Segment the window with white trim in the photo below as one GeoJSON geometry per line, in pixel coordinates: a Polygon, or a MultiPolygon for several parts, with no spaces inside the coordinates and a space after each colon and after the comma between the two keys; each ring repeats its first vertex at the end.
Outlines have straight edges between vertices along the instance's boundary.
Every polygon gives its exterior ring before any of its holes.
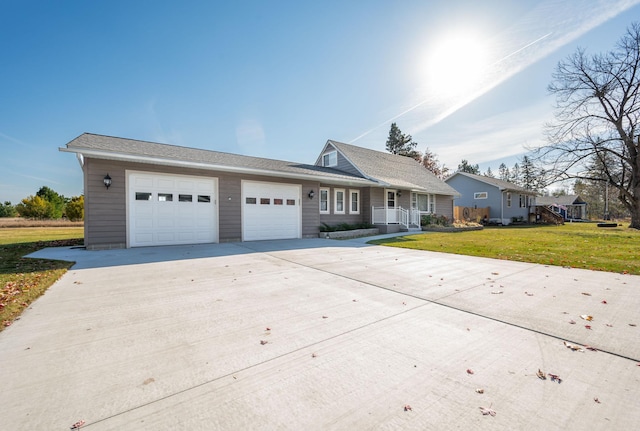
{"type": "Polygon", "coordinates": [[[411,201],[412,209],[418,210],[422,212],[429,213],[435,213],[435,195],[431,194],[424,194],[412,193],[411,197],[411,201]]]}
{"type": "Polygon", "coordinates": [[[511,193],[509,192],[508,191],[506,195],[506,199],[507,207],[511,208],[509,207],[511,207],[511,193]]]}
{"type": "Polygon", "coordinates": [[[350,190],[349,192],[350,200],[349,198],[350,204],[350,211],[349,209],[350,214],[360,214],[360,191],[358,190],[350,190]]]}
{"type": "Polygon", "coordinates": [[[488,193],[486,192],[475,192],[474,195],[474,199],[487,199],[488,197],[488,193]]]}
{"type": "Polygon", "coordinates": [[[319,191],[319,210],[320,214],[329,214],[330,212],[329,199],[329,195],[330,191],[329,188],[320,188],[319,191]]]}
{"type": "Polygon", "coordinates": [[[343,189],[334,189],[334,214],[345,214],[345,190],[343,189]]]}
{"type": "Polygon", "coordinates": [[[323,154],[322,159],[322,166],[326,167],[330,167],[337,166],[337,151],[333,151],[323,154]]]}

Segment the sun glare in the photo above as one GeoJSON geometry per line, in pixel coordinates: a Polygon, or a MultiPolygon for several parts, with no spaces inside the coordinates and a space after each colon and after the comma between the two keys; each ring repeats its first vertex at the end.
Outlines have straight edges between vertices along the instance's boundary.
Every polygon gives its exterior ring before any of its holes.
{"type": "Polygon", "coordinates": [[[432,92],[443,95],[456,95],[471,90],[480,83],[488,61],[487,50],[482,41],[477,35],[470,32],[454,32],[446,35],[434,42],[426,60],[426,66],[428,86],[432,92]]]}

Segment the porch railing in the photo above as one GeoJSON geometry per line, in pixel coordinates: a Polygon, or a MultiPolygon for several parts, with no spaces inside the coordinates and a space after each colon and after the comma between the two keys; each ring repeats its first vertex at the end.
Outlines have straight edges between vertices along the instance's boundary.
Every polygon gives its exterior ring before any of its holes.
{"type": "Polygon", "coordinates": [[[411,225],[420,226],[421,211],[412,209],[407,209],[400,207],[395,208],[375,207],[372,207],[372,224],[399,224],[407,228],[411,225]]]}

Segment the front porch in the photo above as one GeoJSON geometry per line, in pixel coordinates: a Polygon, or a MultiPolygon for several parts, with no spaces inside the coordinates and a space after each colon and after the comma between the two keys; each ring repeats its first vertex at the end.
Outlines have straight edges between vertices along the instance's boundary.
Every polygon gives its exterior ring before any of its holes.
{"type": "Polygon", "coordinates": [[[421,226],[421,216],[428,213],[415,209],[409,209],[401,207],[391,208],[373,206],[371,211],[372,217],[372,224],[379,228],[380,233],[390,233],[414,230],[419,231],[421,226]]]}

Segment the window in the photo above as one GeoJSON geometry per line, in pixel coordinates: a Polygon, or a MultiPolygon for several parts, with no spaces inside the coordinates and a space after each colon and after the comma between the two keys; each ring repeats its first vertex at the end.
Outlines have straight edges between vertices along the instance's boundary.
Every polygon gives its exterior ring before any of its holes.
{"type": "Polygon", "coordinates": [[[287,205],[290,206],[295,206],[295,199],[287,199],[286,202],[287,205]]]}
{"type": "Polygon", "coordinates": [[[334,213],[337,214],[344,214],[345,212],[345,193],[344,189],[335,189],[334,192],[335,201],[334,208],[334,213]]]}
{"type": "Polygon", "coordinates": [[[269,199],[271,198],[261,198],[260,200],[260,204],[263,205],[269,205],[271,200],[269,199]]]}
{"type": "Polygon", "coordinates": [[[152,194],[153,193],[141,192],[136,192],[135,199],[138,201],[147,201],[151,200],[152,194]]]}
{"type": "Polygon", "coordinates": [[[487,199],[488,197],[488,193],[486,192],[477,192],[475,193],[474,194],[474,199],[487,199]]]}
{"type": "Polygon", "coordinates": [[[169,193],[158,193],[158,201],[161,202],[171,202],[173,199],[173,195],[169,193]]]}
{"type": "Polygon", "coordinates": [[[179,202],[192,202],[193,200],[193,196],[189,194],[179,194],[179,202]]]}
{"type": "Polygon", "coordinates": [[[506,198],[507,207],[511,207],[511,194],[512,193],[508,192],[507,191],[506,198]]]}
{"type": "Polygon", "coordinates": [[[526,197],[523,195],[519,195],[519,207],[521,208],[526,207],[526,197]]]}
{"type": "Polygon", "coordinates": [[[333,151],[328,153],[323,154],[322,159],[322,166],[328,167],[337,166],[337,151],[333,151]]]}
{"type": "Polygon", "coordinates": [[[329,214],[330,212],[329,201],[329,189],[327,188],[320,188],[319,193],[320,196],[319,201],[319,212],[322,214],[329,214]]]}
{"type": "Polygon", "coordinates": [[[429,212],[429,204],[428,200],[429,196],[424,194],[420,194],[419,196],[418,194],[418,209],[421,211],[425,212],[429,212]]]}
{"type": "Polygon", "coordinates": [[[198,199],[197,201],[201,203],[210,203],[211,201],[211,197],[208,195],[198,195],[198,199]]]}
{"type": "Polygon", "coordinates": [[[283,199],[276,199],[278,198],[274,199],[274,205],[283,205],[284,202],[283,199]]]}
{"type": "Polygon", "coordinates": [[[428,211],[433,214],[435,214],[436,210],[436,196],[432,194],[433,195],[428,195],[428,211]]]}
{"type": "Polygon", "coordinates": [[[349,191],[350,197],[350,211],[349,209],[350,214],[359,214],[360,212],[360,197],[359,199],[360,192],[357,190],[351,190],[349,191]]]}
{"type": "Polygon", "coordinates": [[[257,204],[257,198],[253,197],[247,197],[245,200],[246,204],[257,204]]]}

